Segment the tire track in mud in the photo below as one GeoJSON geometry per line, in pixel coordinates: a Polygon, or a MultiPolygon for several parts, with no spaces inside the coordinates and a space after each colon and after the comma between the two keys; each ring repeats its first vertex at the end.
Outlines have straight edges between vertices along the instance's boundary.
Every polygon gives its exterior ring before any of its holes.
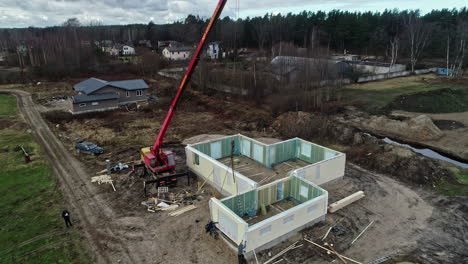
{"type": "Polygon", "coordinates": [[[112,230],[118,230],[119,226],[112,223],[112,220],[118,218],[113,210],[106,206],[106,202],[98,197],[98,192],[96,188],[90,184],[90,177],[83,168],[81,164],[63,145],[55,136],[49,128],[38,112],[33,102],[29,93],[17,90],[6,91],[16,96],[19,109],[23,118],[29,125],[33,131],[33,135],[41,146],[54,172],[58,177],[60,181],[63,195],[71,206],[74,213],[74,217],[80,220],[84,237],[85,237],[97,263],[141,263],[145,261],[138,257],[142,255],[133,246],[131,251],[127,242],[123,240],[112,230]]]}

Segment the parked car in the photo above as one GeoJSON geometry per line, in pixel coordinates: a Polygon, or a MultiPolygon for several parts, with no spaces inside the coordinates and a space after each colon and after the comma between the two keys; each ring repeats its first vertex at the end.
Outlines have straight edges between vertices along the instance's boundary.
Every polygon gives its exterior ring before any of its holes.
{"type": "Polygon", "coordinates": [[[104,149],[100,147],[93,143],[89,142],[80,142],[75,145],[75,148],[78,153],[84,153],[94,155],[99,155],[104,153],[104,149]]]}

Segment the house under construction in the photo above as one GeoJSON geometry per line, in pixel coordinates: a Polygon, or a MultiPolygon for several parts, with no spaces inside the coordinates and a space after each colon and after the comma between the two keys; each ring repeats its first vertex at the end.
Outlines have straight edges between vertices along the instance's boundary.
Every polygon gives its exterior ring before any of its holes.
{"type": "Polygon", "coordinates": [[[270,247],[302,229],[324,219],[327,212],[328,198],[328,192],[320,186],[344,177],[345,154],[296,138],[272,144],[266,144],[239,134],[186,146],[187,165],[190,169],[227,197],[223,199],[210,198],[210,214],[213,222],[217,222],[217,227],[235,245],[246,242],[246,253],[270,247]]]}

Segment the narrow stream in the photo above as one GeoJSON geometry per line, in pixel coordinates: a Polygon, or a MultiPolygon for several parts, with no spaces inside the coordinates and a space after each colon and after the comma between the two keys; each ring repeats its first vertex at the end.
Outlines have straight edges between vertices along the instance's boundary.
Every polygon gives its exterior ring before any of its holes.
{"type": "Polygon", "coordinates": [[[430,149],[426,148],[419,149],[407,144],[400,143],[392,140],[387,137],[383,139],[383,141],[389,144],[393,144],[405,147],[410,149],[424,156],[435,159],[442,160],[461,167],[464,168],[468,168],[468,164],[451,159],[440,154],[430,149]]]}

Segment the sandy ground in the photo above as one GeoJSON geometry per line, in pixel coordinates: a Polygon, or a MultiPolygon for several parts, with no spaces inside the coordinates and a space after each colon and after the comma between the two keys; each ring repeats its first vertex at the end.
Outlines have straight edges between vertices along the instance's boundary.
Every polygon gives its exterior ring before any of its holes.
{"type": "Polygon", "coordinates": [[[449,120],[459,122],[466,126],[455,129],[442,129],[444,136],[437,140],[418,142],[421,144],[429,147],[437,151],[449,154],[464,160],[468,160],[468,112],[454,113],[433,114],[427,113],[419,113],[400,111],[393,111],[392,115],[396,116],[413,117],[423,114],[429,117],[434,120],[449,120]]]}
{"type": "MultiPolygon", "coordinates": [[[[32,125],[33,134],[43,148],[60,182],[64,197],[70,205],[69,209],[75,217],[76,228],[80,229],[86,242],[94,256],[92,263],[236,263],[235,253],[221,240],[215,240],[204,232],[204,226],[209,218],[208,201],[212,191],[207,187],[200,201],[193,201],[197,208],[178,217],[171,217],[164,213],[150,213],[140,203],[145,199],[142,186],[142,179],[137,172],[132,174],[122,173],[113,176],[116,184],[117,192],[113,192],[110,186],[92,184],[89,178],[95,174],[94,169],[84,165],[56,138],[39,114],[29,95],[21,91],[14,91],[19,97],[19,109],[26,122],[32,125]]],[[[393,254],[403,254],[404,260],[421,263],[468,263],[468,233],[468,199],[461,197],[449,198],[433,195],[425,190],[400,183],[384,175],[379,175],[362,169],[348,163],[345,179],[324,188],[330,191],[330,203],[359,190],[366,192],[366,198],[335,213],[327,215],[326,220],[302,232],[315,240],[322,236],[330,226],[338,224],[346,228],[347,232],[341,236],[332,233],[329,237],[338,251],[348,256],[364,262],[383,256],[393,254]],[[350,246],[350,241],[372,220],[376,221],[357,242],[350,246]]],[[[338,262],[305,242],[303,246],[284,255],[284,263],[325,263],[338,262]]],[[[275,254],[300,237],[296,236],[285,242],[257,254],[261,262],[269,258],[268,253],[275,254]]],[[[196,183],[187,184],[180,180],[177,190],[194,190],[196,183]]],[[[183,146],[177,146],[174,151],[183,158],[183,146]]],[[[180,158],[177,163],[184,164],[184,159],[180,158]]]]}
{"type": "MultiPolygon", "coordinates": [[[[408,186],[386,176],[373,173],[352,164],[348,163],[345,176],[342,180],[323,188],[329,191],[329,204],[360,190],[364,191],[366,196],[359,201],[333,214],[327,214],[325,221],[303,231],[302,235],[320,243],[322,238],[330,227],[337,225],[342,226],[347,230],[343,233],[330,233],[325,241],[334,244],[334,248],[341,254],[361,262],[366,263],[385,256],[392,256],[394,260],[405,260],[417,263],[468,263],[468,253],[465,249],[468,245],[468,233],[459,229],[468,227],[467,212],[451,206],[442,205],[439,199],[432,196],[425,190],[408,186]],[[367,230],[353,245],[349,243],[374,219],[374,223],[367,230]]],[[[293,250],[282,256],[286,263],[338,263],[339,259],[328,256],[321,250],[305,241],[301,240],[301,235],[298,235],[272,249],[260,253],[259,257],[262,262],[269,259],[268,252],[274,255],[295,241],[299,240],[303,247],[293,250]]],[[[458,202],[448,202],[443,199],[448,204],[458,204],[458,202]]]]}

